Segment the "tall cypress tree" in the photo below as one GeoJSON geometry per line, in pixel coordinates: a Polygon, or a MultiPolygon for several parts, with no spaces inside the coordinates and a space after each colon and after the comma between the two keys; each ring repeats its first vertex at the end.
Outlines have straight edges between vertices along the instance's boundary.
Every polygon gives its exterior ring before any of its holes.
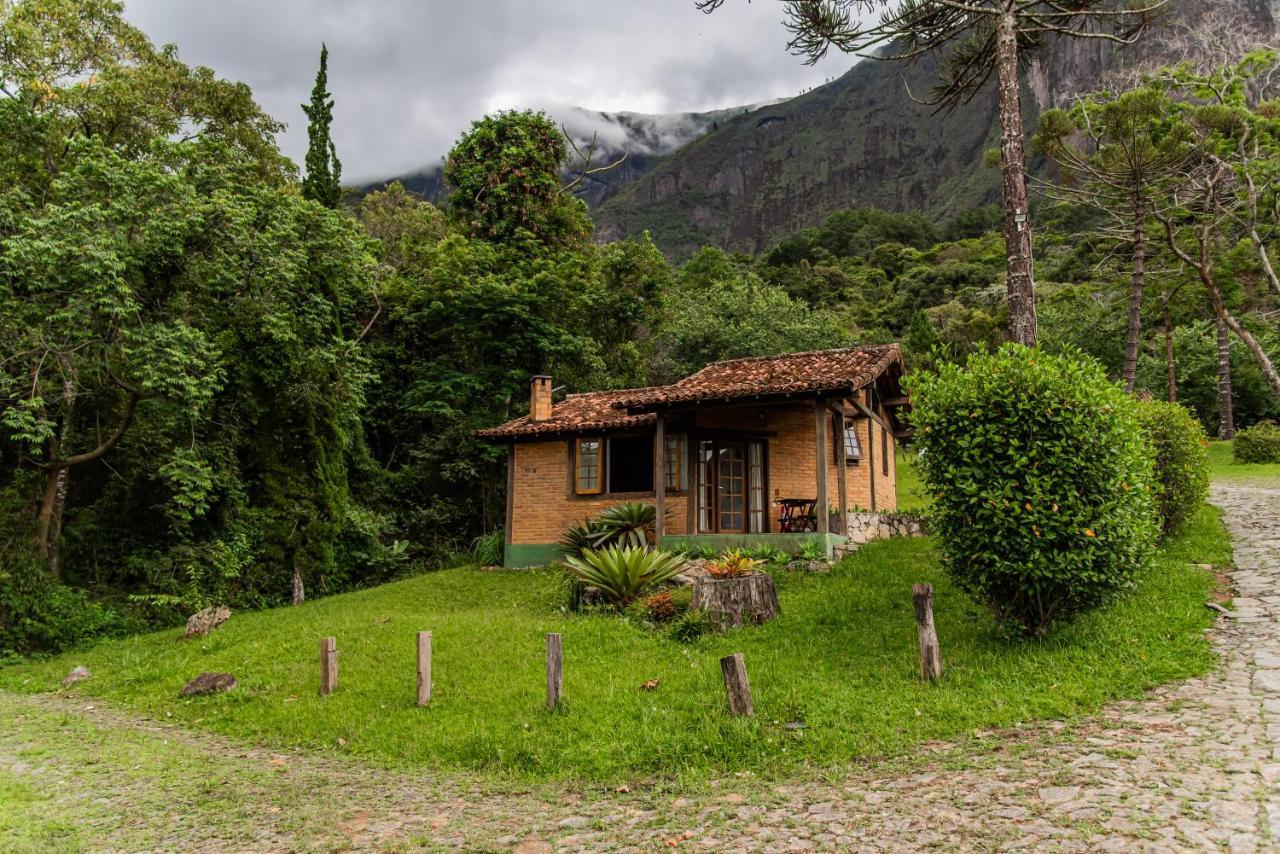
{"type": "Polygon", "coordinates": [[[303,197],[319,202],[329,208],[337,208],[341,198],[340,178],[342,169],[330,133],[334,101],[327,89],[327,47],[322,43],[319,67],[311,95],[310,105],[305,104],[301,107],[309,119],[308,132],[309,146],[305,161],[306,175],[302,184],[303,197]]]}

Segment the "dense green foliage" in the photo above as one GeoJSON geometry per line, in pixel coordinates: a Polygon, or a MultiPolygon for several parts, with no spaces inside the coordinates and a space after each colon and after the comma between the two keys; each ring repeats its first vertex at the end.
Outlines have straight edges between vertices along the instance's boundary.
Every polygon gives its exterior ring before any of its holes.
{"type": "Polygon", "coordinates": [[[1239,463],[1280,463],[1280,426],[1273,422],[1263,422],[1236,433],[1233,450],[1235,461],[1239,463]]]}
{"type": "Polygon", "coordinates": [[[1138,401],[1137,412],[1142,431],[1153,452],[1153,470],[1152,493],[1162,531],[1166,536],[1181,527],[1196,511],[1208,496],[1209,475],[1208,444],[1203,428],[1182,405],[1157,400],[1138,401]]]}
{"type": "Polygon", "coordinates": [[[929,529],[939,537],[945,566],[957,585],[988,606],[999,623],[1026,635],[1044,636],[1053,624],[1096,606],[1129,585],[1150,558],[1156,527],[1152,504],[1152,454],[1139,426],[1134,401],[1108,380],[1097,364],[1008,343],[996,353],[972,354],[964,365],[945,364],[936,372],[910,376],[914,408],[910,416],[923,452],[919,467],[933,498],[929,529]]]}
{"type": "Polygon", "coordinates": [[[599,612],[565,613],[559,570],[499,574],[460,567],[284,609],[238,614],[209,637],[177,644],[173,630],[105,642],[88,651],[0,670],[0,689],[30,692],[53,690],[72,665],[86,664],[95,676],[70,690],[85,702],[105,701],[159,719],[281,749],[334,751],[407,771],[473,769],[509,781],[572,780],[588,784],[698,783],[743,769],[774,781],[796,773],[845,772],[865,757],[906,755],[928,742],[969,738],[975,730],[1000,729],[1039,718],[1072,719],[1119,697],[1137,697],[1159,683],[1208,671],[1216,660],[1203,632],[1214,616],[1204,605],[1215,583],[1196,563],[1228,564],[1231,551],[1215,510],[1206,507],[1137,578],[1133,594],[1079,619],[1038,643],[1010,644],[1000,638],[980,608],[947,580],[930,539],[892,540],[862,548],[827,574],[775,572],[782,615],[768,624],[720,636],[682,616],[667,628],[599,612]],[[909,592],[915,582],[935,585],[935,615],[946,667],[942,689],[921,681],[909,592]],[[755,718],[733,720],[727,717],[719,657],[736,652],[745,654],[756,710],[755,718]],[[415,706],[413,632],[432,628],[434,696],[429,711],[415,706]],[[565,714],[546,713],[545,633],[563,634],[565,714]],[[323,632],[339,638],[341,685],[332,696],[318,697],[314,639],[323,632]],[[227,695],[182,700],[177,692],[193,672],[234,671],[241,686],[227,695]],[[797,718],[806,722],[802,733],[784,726],[797,718]],[[639,690],[646,680],[658,681],[653,691],[639,690]]]}

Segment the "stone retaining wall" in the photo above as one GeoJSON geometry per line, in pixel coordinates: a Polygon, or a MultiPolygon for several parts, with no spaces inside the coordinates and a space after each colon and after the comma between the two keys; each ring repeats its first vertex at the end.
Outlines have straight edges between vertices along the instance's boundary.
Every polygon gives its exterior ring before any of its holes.
{"type": "Polygon", "coordinates": [[[851,511],[847,513],[846,542],[836,548],[837,558],[857,550],[860,546],[872,541],[894,537],[920,537],[928,534],[924,519],[921,515],[910,513],[875,513],[859,511],[851,511]]]}

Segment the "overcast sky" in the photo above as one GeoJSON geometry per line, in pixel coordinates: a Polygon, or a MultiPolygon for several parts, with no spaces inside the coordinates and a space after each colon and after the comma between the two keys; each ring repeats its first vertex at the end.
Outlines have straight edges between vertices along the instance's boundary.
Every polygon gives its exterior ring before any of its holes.
{"type": "Polygon", "coordinates": [[[322,40],[330,49],[329,81],[335,100],[334,136],[347,180],[388,177],[437,161],[469,123],[489,111],[510,107],[576,105],[599,110],[655,113],[714,109],[789,96],[845,72],[854,58],[835,54],[813,68],[787,53],[777,4],[768,0],[730,0],[711,17],[697,11],[692,0],[125,0],[127,18],[159,43],[176,42],[184,61],[213,67],[220,76],[247,82],[264,108],[289,126],[281,142],[286,152],[300,162],[306,146],[306,119],[298,106],[309,97],[322,40]]]}

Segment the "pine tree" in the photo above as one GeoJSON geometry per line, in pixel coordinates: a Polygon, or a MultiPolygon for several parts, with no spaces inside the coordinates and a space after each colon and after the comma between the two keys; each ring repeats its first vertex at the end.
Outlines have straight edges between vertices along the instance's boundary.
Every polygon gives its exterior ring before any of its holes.
{"type": "Polygon", "coordinates": [[[340,178],[341,174],[341,165],[331,138],[332,109],[335,103],[327,89],[327,46],[322,44],[319,67],[311,95],[310,104],[300,106],[309,119],[308,132],[309,146],[305,161],[306,175],[302,184],[303,196],[321,203],[330,209],[337,208],[341,198],[340,178]]]}

